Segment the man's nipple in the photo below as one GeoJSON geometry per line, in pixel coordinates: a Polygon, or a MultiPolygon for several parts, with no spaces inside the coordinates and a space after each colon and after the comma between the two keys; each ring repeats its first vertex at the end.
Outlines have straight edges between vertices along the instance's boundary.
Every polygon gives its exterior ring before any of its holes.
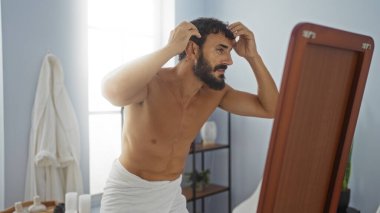
{"type": "Polygon", "coordinates": [[[157,144],[157,140],[155,139],[151,139],[150,143],[151,142],[153,144],[157,144]]]}

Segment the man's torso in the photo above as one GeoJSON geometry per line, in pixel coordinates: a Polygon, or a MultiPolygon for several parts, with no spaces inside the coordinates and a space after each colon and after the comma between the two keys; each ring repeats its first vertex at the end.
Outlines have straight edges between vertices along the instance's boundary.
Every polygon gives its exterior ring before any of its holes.
{"type": "Polygon", "coordinates": [[[129,105],[124,108],[124,120],[122,150],[120,161],[126,169],[146,180],[174,180],[182,173],[186,159],[190,149],[191,143],[198,133],[201,127],[215,109],[219,104],[225,93],[225,89],[218,91],[210,89],[205,85],[190,99],[184,99],[179,96],[177,81],[174,72],[166,70],[162,70],[151,81],[148,86],[148,94],[143,102],[129,105]]]}

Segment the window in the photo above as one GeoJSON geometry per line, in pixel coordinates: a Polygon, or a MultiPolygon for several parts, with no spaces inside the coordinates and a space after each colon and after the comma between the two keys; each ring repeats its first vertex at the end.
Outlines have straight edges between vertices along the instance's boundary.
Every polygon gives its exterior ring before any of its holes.
{"type": "MultiPolygon", "coordinates": [[[[136,1],[114,0],[88,0],[88,37],[89,75],[89,118],[90,162],[90,193],[93,194],[101,193],[113,162],[119,156],[121,149],[121,124],[122,120],[120,107],[113,106],[102,97],[101,92],[101,80],[107,73],[113,70],[122,64],[153,51],[166,44],[170,30],[174,27],[174,0],[142,0],[136,1]]],[[[173,64],[172,60],[169,64],[173,64]]]]}

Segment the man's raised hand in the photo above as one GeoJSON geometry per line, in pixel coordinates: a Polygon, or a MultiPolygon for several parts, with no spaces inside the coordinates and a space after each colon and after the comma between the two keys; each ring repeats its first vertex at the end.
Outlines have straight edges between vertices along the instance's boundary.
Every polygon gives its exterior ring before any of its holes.
{"type": "Polygon", "coordinates": [[[251,31],[244,25],[240,22],[236,22],[229,25],[228,28],[233,33],[235,37],[239,37],[235,44],[234,43],[234,48],[237,54],[242,57],[256,57],[258,54],[255,41],[254,35],[252,31],[251,31]]]}
{"type": "Polygon", "coordinates": [[[170,36],[168,43],[168,46],[172,47],[174,51],[178,54],[185,50],[186,47],[191,37],[194,36],[200,38],[201,36],[196,26],[189,22],[181,22],[176,28],[171,31],[170,36]]]}

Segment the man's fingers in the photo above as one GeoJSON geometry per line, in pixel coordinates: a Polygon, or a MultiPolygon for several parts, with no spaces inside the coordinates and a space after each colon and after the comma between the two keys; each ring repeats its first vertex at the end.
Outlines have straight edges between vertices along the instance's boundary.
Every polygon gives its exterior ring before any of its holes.
{"type": "Polygon", "coordinates": [[[185,30],[188,30],[191,34],[192,37],[193,35],[199,38],[201,37],[201,36],[197,28],[196,27],[196,26],[189,22],[183,22],[178,26],[181,28],[185,30]]]}
{"type": "Polygon", "coordinates": [[[237,23],[234,23],[228,26],[228,29],[233,33],[235,37],[240,36],[248,36],[252,34],[253,34],[246,26],[239,22],[235,22],[237,23]]]}
{"type": "Polygon", "coordinates": [[[188,29],[191,33],[193,35],[199,38],[201,37],[201,35],[196,27],[196,26],[191,23],[187,23],[189,24],[189,28],[188,29]]]}
{"type": "Polygon", "coordinates": [[[227,28],[231,30],[232,29],[235,27],[240,26],[245,26],[240,22],[237,22],[233,23],[227,26],[227,28]]]}
{"type": "Polygon", "coordinates": [[[248,29],[243,25],[238,25],[230,27],[229,28],[233,33],[241,31],[247,31],[248,29]]]}
{"type": "Polygon", "coordinates": [[[197,38],[201,38],[201,35],[198,30],[189,30],[191,31],[191,35],[194,36],[199,37],[197,38]]]}
{"type": "Polygon", "coordinates": [[[246,30],[244,27],[240,26],[237,26],[231,29],[232,33],[234,33],[235,36],[239,35],[247,31],[246,30]]]}

